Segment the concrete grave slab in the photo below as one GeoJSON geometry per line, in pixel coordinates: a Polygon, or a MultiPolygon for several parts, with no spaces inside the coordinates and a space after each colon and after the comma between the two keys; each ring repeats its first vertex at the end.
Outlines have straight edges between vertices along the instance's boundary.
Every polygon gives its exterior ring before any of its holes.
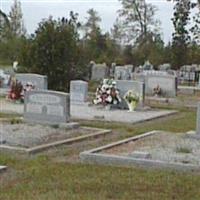
{"type": "Polygon", "coordinates": [[[62,145],[67,145],[80,142],[86,140],[100,137],[105,135],[111,133],[111,131],[106,129],[102,129],[89,127],[77,127],[76,129],[68,127],[63,126],[57,127],[52,126],[36,125],[33,126],[29,124],[25,124],[14,124],[13,125],[7,124],[3,124],[3,132],[0,132],[0,136],[5,142],[0,144],[1,151],[21,153],[25,153],[32,154],[36,153],[55,147],[62,145]]]}
{"type": "Polygon", "coordinates": [[[185,138],[182,134],[180,135],[168,133],[161,131],[152,131],[144,134],[132,137],[90,150],[83,152],[79,154],[80,158],[83,163],[118,166],[134,167],[135,166],[147,168],[165,169],[169,169],[185,171],[200,171],[200,158],[199,154],[195,154],[196,147],[200,145],[200,142],[193,145],[193,140],[185,138]],[[180,148],[180,153],[177,149],[183,144],[187,144],[192,146],[190,152],[184,154],[180,148]],[[130,156],[130,151],[135,150],[135,156],[130,156]],[[140,153],[137,152],[140,151],[140,153]]]}

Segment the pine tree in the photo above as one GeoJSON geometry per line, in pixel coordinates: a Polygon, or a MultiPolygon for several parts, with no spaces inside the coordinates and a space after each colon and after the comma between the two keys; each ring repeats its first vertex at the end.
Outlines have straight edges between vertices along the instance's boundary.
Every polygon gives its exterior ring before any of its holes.
{"type": "Polygon", "coordinates": [[[172,35],[173,39],[172,43],[173,55],[172,61],[173,59],[173,65],[175,68],[179,68],[182,65],[187,63],[187,48],[191,38],[190,37],[189,30],[188,32],[187,26],[190,20],[190,10],[192,5],[190,0],[174,0],[175,2],[174,11],[174,15],[172,19],[172,20],[174,27],[174,32],[172,35]]]}
{"type": "Polygon", "coordinates": [[[21,36],[25,35],[26,31],[24,26],[22,10],[21,9],[21,5],[20,1],[16,0],[14,0],[14,2],[11,8],[11,10],[9,14],[10,24],[10,32],[11,36],[17,37],[21,37],[21,36]]]}

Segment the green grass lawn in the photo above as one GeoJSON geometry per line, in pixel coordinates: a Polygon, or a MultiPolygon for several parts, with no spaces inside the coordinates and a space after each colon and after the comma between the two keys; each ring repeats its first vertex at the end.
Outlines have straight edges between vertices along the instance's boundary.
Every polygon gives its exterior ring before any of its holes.
{"type": "Polygon", "coordinates": [[[156,129],[177,132],[185,132],[195,128],[195,124],[196,112],[185,110],[181,110],[179,114],[165,118],[156,120],[134,125],[128,124],[98,122],[80,121],[84,125],[106,128],[110,128],[113,130],[112,137],[110,136],[88,142],[82,142],[74,146],[64,146],[30,157],[19,155],[9,154],[1,152],[0,157],[0,164],[8,165],[9,169],[4,173],[0,175],[0,200],[71,200],[75,199],[86,200],[105,200],[103,199],[116,200],[120,199],[123,200],[144,200],[148,199],[157,200],[170,200],[174,199],[187,200],[200,200],[200,173],[184,173],[173,171],[155,170],[135,168],[126,168],[103,166],[81,164],[78,158],[79,152],[127,137],[139,134],[156,129]]]}

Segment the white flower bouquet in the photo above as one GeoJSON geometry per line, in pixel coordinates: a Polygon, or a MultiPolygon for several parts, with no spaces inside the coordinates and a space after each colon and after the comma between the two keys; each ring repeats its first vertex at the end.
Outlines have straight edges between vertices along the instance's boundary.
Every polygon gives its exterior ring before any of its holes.
{"type": "Polygon", "coordinates": [[[98,87],[96,91],[95,98],[93,101],[94,105],[101,104],[105,106],[110,104],[111,105],[116,105],[120,103],[121,101],[120,94],[119,96],[119,91],[116,87],[116,82],[112,79],[104,79],[103,82],[103,84],[98,87]]]}
{"type": "Polygon", "coordinates": [[[136,107],[138,102],[139,102],[140,98],[139,94],[134,92],[135,91],[129,90],[124,96],[125,101],[126,101],[129,108],[129,111],[134,111],[136,107]]]}

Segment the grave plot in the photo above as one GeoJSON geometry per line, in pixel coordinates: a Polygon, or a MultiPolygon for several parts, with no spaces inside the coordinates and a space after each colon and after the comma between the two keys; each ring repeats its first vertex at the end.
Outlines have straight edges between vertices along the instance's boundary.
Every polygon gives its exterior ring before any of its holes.
{"type": "Polygon", "coordinates": [[[127,139],[88,151],[83,152],[79,155],[82,161],[88,163],[123,166],[134,166],[156,168],[166,169],[187,170],[200,170],[200,141],[193,138],[189,137],[185,134],[169,133],[161,131],[152,131],[139,136],[132,137],[127,139]]]}
{"type": "Polygon", "coordinates": [[[44,125],[34,124],[34,125],[22,123],[23,124],[4,124],[0,134],[1,141],[0,142],[0,149],[3,150],[20,151],[28,153],[36,153],[47,149],[53,147],[60,145],[67,144],[71,144],[77,142],[83,141],[84,140],[102,136],[110,132],[110,130],[106,130],[95,128],[74,126],[74,124],[72,128],[59,126],[55,125],[44,125]]]}

